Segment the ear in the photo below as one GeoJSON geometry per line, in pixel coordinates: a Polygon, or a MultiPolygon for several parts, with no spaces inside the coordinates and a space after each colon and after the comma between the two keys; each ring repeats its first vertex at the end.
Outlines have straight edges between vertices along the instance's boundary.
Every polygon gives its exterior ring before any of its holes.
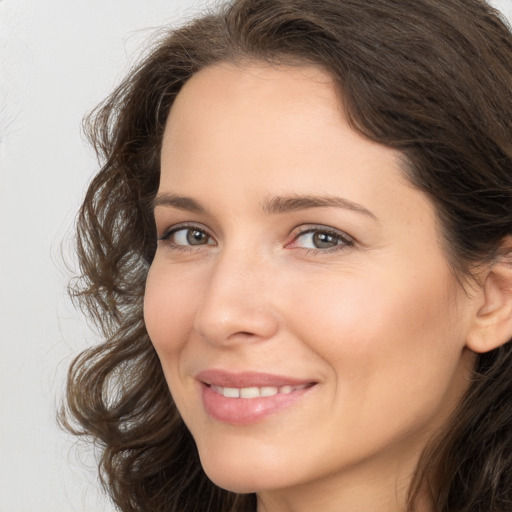
{"type": "Polygon", "coordinates": [[[466,346],[474,352],[483,353],[490,351],[506,343],[512,339],[512,239],[507,239],[503,246],[505,254],[487,268],[484,275],[479,293],[479,302],[466,341],[466,346]]]}

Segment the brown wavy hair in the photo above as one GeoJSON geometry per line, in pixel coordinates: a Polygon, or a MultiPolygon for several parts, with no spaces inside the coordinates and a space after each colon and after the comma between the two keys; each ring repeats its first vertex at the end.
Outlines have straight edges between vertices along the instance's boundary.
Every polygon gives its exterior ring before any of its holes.
{"type": "MultiPolygon", "coordinates": [[[[155,252],[156,236],[151,204],[159,184],[160,151],[164,126],[174,100],[185,82],[199,70],[214,63],[259,60],[275,63],[320,65],[331,74],[341,91],[342,105],[353,128],[368,139],[399,150],[408,163],[407,175],[411,183],[430,197],[436,208],[448,256],[458,277],[467,278],[474,263],[493,260],[504,238],[512,234],[512,36],[504,18],[482,0],[233,0],[217,10],[165,34],[142,61],[88,119],[87,132],[99,156],[102,167],[90,185],[78,217],[77,247],[81,277],[72,285],[72,295],[99,326],[104,342],[80,354],[70,367],[66,402],[59,419],[76,434],[92,437],[101,449],[100,475],[114,503],[124,512],[247,512],[257,510],[255,495],[237,495],[216,487],[203,473],[194,443],[173,402],[143,321],[143,299],[146,276],[155,252]]],[[[478,356],[474,381],[443,433],[426,448],[409,491],[410,511],[420,490],[427,489],[435,512],[502,512],[512,510],[512,343],[508,343],[498,349],[478,356]]]]}

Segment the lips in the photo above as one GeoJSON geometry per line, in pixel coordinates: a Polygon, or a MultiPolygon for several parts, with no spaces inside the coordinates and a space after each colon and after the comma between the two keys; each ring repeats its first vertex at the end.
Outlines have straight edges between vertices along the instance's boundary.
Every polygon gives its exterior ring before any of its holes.
{"type": "Polygon", "coordinates": [[[255,372],[247,372],[233,373],[216,369],[214,370],[208,370],[200,372],[196,377],[199,381],[203,382],[208,385],[213,385],[223,387],[245,388],[252,387],[263,387],[270,386],[279,388],[285,386],[295,386],[306,385],[314,382],[308,380],[271,374],[255,372]]]}
{"type": "Polygon", "coordinates": [[[203,405],[206,411],[215,420],[235,425],[248,425],[259,422],[271,415],[280,412],[296,403],[311,389],[315,386],[316,382],[269,374],[252,372],[232,373],[219,370],[209,370],[199,373],[196,377],[201,384],[203,405]]]}

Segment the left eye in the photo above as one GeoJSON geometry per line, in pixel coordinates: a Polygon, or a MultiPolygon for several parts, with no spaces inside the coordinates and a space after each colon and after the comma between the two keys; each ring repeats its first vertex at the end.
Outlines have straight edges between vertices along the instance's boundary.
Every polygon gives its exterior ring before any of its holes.
{"type": "Polygon", "coordinates": [[[297,247],[309,249],[330,249],[341,245],[345,246],[352,245],[352,242],[348,236],[344,236],[339,233],[316,229],[314,230],[307,231],[297,236],[293,243],[293,247],[297,247]]]}
{"type": "Polygon", "coordinates": [[[167,240],[173,244],[179,246],[191,246],[210,245],[214,245],[213,238],[204,231],[197,228],[179,228],[162,237],[163,240],[167,240]]]}

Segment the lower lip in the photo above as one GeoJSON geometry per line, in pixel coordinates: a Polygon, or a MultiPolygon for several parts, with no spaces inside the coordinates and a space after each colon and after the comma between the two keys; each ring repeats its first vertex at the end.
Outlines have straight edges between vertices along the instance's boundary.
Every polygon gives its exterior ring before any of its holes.
{"type": "Polygon", "coordinates": [[[213,418],[218,421],[234,425],[250,425],[260,422],[266,418],[296,404],[312,387],[302,389],[294,391],[288,394],[277,394],[269,397],[251,398],[228,398],[214,391],[207,384],[202,383],[202,399],[206,412],[213,418]]]}

